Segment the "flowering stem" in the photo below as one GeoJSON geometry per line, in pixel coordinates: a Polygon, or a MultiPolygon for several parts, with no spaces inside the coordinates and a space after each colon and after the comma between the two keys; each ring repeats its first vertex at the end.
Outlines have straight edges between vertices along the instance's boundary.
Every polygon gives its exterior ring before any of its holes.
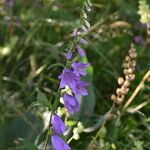
{"type": "Polygon", "coordinates": [[[150,75],[150,71],[149,69],[147,73],[146,73],[141,81],[133,93],[124,105],[122,109],[122,112],[126,111],[125,110],[130,104],[134,99],[135,97],[143,86],[144,86],[145,81],[147,80],[150,75]]]}
{"type": "Polygon", "coordinates": [[[52,108],[52,110],[50,114],[50,116],[48,128],[46,139],[45,141],[43,150],[46,150],[47,148],[48,143],[50,135],[50,131],[51,125],[52,116],[54,113],[59,103],[58,99],[60,94],[58,93],[60,93],[60,89],[58,89],[55,99],[55,102],[52,108]]]}

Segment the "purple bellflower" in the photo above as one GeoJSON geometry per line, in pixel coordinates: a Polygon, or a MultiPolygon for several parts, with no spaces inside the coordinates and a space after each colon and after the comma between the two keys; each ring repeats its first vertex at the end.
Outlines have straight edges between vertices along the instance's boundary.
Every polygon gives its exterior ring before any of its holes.
{"type": "Polygon", "coordinates": [[[75,97],[68,94],[64,94],[63,98],[65,107],[68,111],[70,114],[74,114],[75,112],[79,111],[79,104],[75,97]]]}
{"type": "Polygon", "coordinates": [[[70,88],[75,88],[76,84],[76,81],[80,80],[80,79],[77,75],[73,73],[73,71],[68,69],[64,69],[62,73],[59,77],[60,80],[61,78],[60,84],[60,88],[64,88],[67,84],[70,88]]]}
{"type": "Polygon", "coordinates": [[[61,119],[57,114],[54,114],[52,117],[52,122],[51,120],[52,127],[55,132],[55,133],[59,134],[59,135],[64,133],[66,129],[66,127],[64,123],[61,119]]]}
{"type": "Polygon", "coordinates": [[[81,57],[85,57],[86,55],[84,50],[83,50],[78,44],[77,49],[81,57]]]}
{"type": "Polygon", "coordinates": [[[81,95],[85,96],[88,95],[88,92],[86,88],[86,87],[90,84],[84,81],[77,81],[76,86],[76,88],[72,89],[73,92],[75,96],[81,95]]]}
{"type": "Polygon", "coordinates": [[[72,68],[75,70],[73,72],[78,76],[83,75],[81,76],[85,76],[87,74],[85,68],[86,70],[86,66],[87,67],[91,64],[89,63],[85,64],[81,62],[76,62],[78,63],[75,62],[73,63],[72,64],[72,68]]]}
{"type": "Polygon", "coordinates": [[[51,136],[51,139],[53,150],[71,150],[71,149],[68,144],[65,143],[58,135],[54,134],[51,136]]]}

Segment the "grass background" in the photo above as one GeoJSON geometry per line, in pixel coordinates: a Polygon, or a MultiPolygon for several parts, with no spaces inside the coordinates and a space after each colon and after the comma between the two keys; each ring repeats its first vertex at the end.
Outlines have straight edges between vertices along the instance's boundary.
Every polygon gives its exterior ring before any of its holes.
{"type": "MultiPolygon", "coordinates": [[[[83,1],[79,0],[74,0],[70,1],[66,0],[10,0],[13,2],[12,6],[6,1],[2,0],[0,3],[0,149],[5,150],[10,150],[25,149],[26,145],[33,149],[29,143],[29,141],[33,143],[38,136],[43,132],[38,143],[42,142],[45,136],[44,123],[42,113],[48,110],[44,107],[35,107],[28,111],[28,107],[37,100],[37,90],[41,91],[50,99],[53,92],[58,88],[58,76],[63,68],[60,67],[51,69],[52,64],[65,63],[65,49],[70,38],[70,34],[75,23],[79,18],[79,9],[82,5],[83,1]],[[27,139],[22,141],[20,138],[27,139]]],[[[147,30],[141,26],[139,21],[140,17],[137,12],[138,10],[138,1],[128,0],[125,1],[121,0],[93,0],[93,6],[92,11],[89,15],[91,25],[93,29],[88,35],[89,44],[86,48],[87,57],[93,68],[93,73],[91,78],[93,85],[94,97],[89,100],[85,98],[87,105],[93,103],[94,112],[91,111],[89,120],[86,124],[87,127],[98,121],[99,116],[103,115],[112,105],[110,98],[111,94],[114,93],[117,87],[117,79],[122,73],[122,65],[123,60],[126,55],[135,36],[139,35],[144,38],[144,42],[136,45],[138,56],[137,61],[136,78],[132,85],[127,98],[130,96],[146,72],[150,67],[150,46],[149,39],[147,35],[147,30]],[[116,24],[121,20],[121,25],[116,24]]],[[[99,136],[94,143],[92,149],[100,150],[98,149],[109,150],[113,149],[124,150],[130,149],[133,150],[148,150],[150,146],[150,131],[149,122],[150,106],[148,105],[138,112],[133,114],[126,113],[119,121],[115,120],[107,123],[104,127],[90,134],[81,134],[80,140],[71,142],[72,149],[85,150],[96,135],[99,136]]],[[[146,83],[144,87],[137,96],[132,104],[133,107],[141,103],[150,99],[150,84],[146,83]]]]}

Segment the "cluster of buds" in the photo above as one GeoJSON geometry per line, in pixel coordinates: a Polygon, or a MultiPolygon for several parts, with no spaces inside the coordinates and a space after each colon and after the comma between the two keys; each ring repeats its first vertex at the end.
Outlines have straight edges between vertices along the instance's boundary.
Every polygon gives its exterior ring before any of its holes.
{"type": "Polygon", "coordinates": [[[117,87],[116,94],[112,94],[111,99],[113,101],[118,104],[121,104],[124,100],[126,94],[128,93],[131,82],[132,81],[135,79],[135,75],[134,73],[136,64],[136,60],[137,54],[136,50],[133,45],[131,45],[131,49],[129,50],[129,54],[125,57],[125,61],[123,65],[124,70],[123,71],[124,77],[119,77],[118,79],[118,83],[120,86],[118,89],[117,87]]]}

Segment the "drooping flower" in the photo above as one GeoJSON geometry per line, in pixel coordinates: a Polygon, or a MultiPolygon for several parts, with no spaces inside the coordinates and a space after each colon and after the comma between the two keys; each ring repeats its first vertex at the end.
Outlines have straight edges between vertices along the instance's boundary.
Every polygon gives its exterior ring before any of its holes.
{"type": "Polygon", "coordinates": [[[68,60],[72,58],[72,52],[70,50],[66,55],[66,57],[68,60]]]}
{"type": "Polygon", "coordinates": [[[74,114],[75,112],[79,111],[79,104],[77,100],[76,101],[75,97],[68,94],[64,94],[63,98],[65,107],[68,111],[70,114],[74,114]]]}
{"type": "Polygon", "coordinates": [[[84,81],[77,81],[76,84],[76,88],[72,89],[72,90],[75,95],[76,96],[81,95],[85,96],[88,95],[88,92],[86,88],[86,87],[90,84],[84,81]]]}
{"type": "Polygon", "coordinates": [[[74,64],[73,62],[71,66],[73,67],[74,71],[74,73],[78,76],[83,75],[81,76],[85,76],[87,74],[85,68],[86,70],[86,66],[87,67],[91,64],[89,63],[85,64],[81,62],[77,62],[77,64],[75,61],[74,64]]]}
{"type": "Polygon", "coordinates": [[[83,50],[78,44],[77,49],[81,57],[85,57],[86,55],[84,50],[83,50]]]}
{"type": "Polygon", "coordinates": [[[74,88],[76,85],[76,81],[80,80],[80,78],[75,74],[74,74],[72,70],[68,69],[64,69],[62,73],[59,77],[60,80],[61,78],[60,84],[60,88],[64,88],[67,84],[70,88],[74,88]]]}
{"type": "Polygon", "coordinates": [[[52,127],[55,132],[55,133],[59,134],[59,135],[64,133],[66,129],[66,127],[64,123],[61,119],[57,114],[54,114],[52,117],[52,122],[51,120],[52,127]]]}
{"type": "Polygon", "coordinates": [[[71,150],[70,146],[63,141],[58,135],[54,134],[51,136],[51,139],[53,150],[71,150]]]}
{"type": "Polygon", "coordinates": [[[86,39],[80,38],[80,41],[81,43],[86,45],[87,44],[89,43],[85,40],[86,39]]]}

